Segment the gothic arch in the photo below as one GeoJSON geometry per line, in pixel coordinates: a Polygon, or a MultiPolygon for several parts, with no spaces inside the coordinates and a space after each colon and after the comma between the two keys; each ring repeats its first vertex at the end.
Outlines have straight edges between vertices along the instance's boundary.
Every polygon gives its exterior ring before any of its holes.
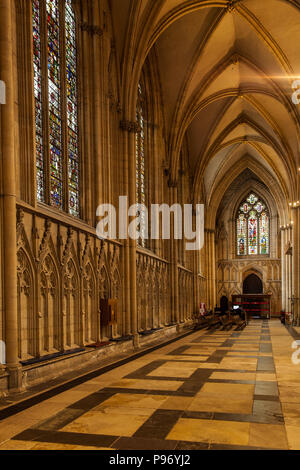
{"type": "Polygon", "coordinates": [[[21,360],[25,360],[35,356],[37,354],[38,346],[38,319],[36,315],[34,300],[35,296],[34,277],[34,272],[33,267],[30,261],[30,258],[22,246],[18,251],[17,256],[18,261],[17,276],[17,293],[18,315],[18,355],[21,360]]]}

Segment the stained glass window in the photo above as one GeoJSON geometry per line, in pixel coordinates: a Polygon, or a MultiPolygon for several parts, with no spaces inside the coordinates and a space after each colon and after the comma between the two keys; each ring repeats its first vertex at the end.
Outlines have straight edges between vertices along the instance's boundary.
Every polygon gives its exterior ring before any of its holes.
{"type": "MultiPolygon", "coordinates": [[[[138,88],[138,98],[137,103],[136,116],[137,122],[139,126],[139,130],[136,136],[136,200],[138,204],[146,205],[145,177],[145,127],[144,114],[143,101],[144,97],[141,83],[139,83],[138,88]]],[[[141,211],[140,214],[141,220],[141,224],[140,231],[141,237],[138,241],[139,244],[144,247],[146,246],[145,236],[146,230],[146,218],[145,211],[141,211]]]]}
{"type": "Polygon", "coordinates": [[[77,126],[78,122],[77,111],[78,107],[77,102],[77,61],[76,38],[76,24],[74,12],[71,4],[71,0],[66,0],[65,7],[66,43],[66,68],[67,90],[67,130],[68,136],[67,140],[68,156],[68,175],[69,197],[69,210],[72,215],[79,216],[79,162],[78,139],[78,131],[77,126]]]}
{"type": "Polygon", "coordinates": [[[32,4],[33,12],[33,59],[34,81],[35,116],[35,128],[36,158],[37,184],[37,199],[42,202],[44,202],[45,194],[44,167],[43,131],[42,110],[42,77],[41,73],[42,69],[41,60],[41,33],[40,0],[33,0],[32,4]]]}
{"type": "Polygon", "coordinates": [[[249,196],[240,206],[237,217],[237,253],[239,256],[252,255],[269,255],[269,218],[266,206],[255,194],[251,193],[249,196]]]}
{"type": "Polygon", "coordinates": [[[269,220],[268,216],[266,212],[261,213],[260,222],[260,254],[268,254],[269,250],[269,220]]]}
{"type": "Polygon", "coordinates": [[[250,211],[248,219],[248,254],[251,255],[256,255],[258,252],[258,241],[257,234],[258,230],[257,223],[257,219],[256,212],[254,211],[250,211]]]}
{"type": "Polygon", "coordinates": [[[33,0],[33,49],[34,83],[36,130],[37,192],[37,200],[67,211],[74,216],[79,216],[79,174],[78,123],[77,69],[76,24],[75,15],[72,6],[72,0],[33,0]]]}
{"type": "Polygon", "coordinates": [[[247,232],[247,222],[246,218],[244,214],[240,214],[237,220],[237,245],[238,255],[246,255],[247,232]]]}

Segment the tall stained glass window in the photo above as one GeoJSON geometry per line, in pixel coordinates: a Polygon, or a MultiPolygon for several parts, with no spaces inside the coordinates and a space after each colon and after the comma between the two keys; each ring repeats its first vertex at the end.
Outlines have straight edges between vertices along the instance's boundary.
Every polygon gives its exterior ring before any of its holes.
{"type": "Polygon", "coordinates": [[[33,0],[33,54],[36,133],[37,196],[38,201],[50,204],[75,216],[80,216],[79,199],[79,160],[77,67],[76,30],[76,22],[71,0],[33,0]]]}
{"type": "Polygon", "coordinates": [[[237,231],[236,235],[237,245],[237,253],[239,256],[254,255],[269,255],[269,215],[266,206],[255,194],[251,193],[247,199],[240,206],[237,217],[237,231]]]}
{"type": "MultiPolygon", "coordinates": [[[[145,131],[144,108],[144,99],[142,87],[141,83],[139,83],[138,88],[138,97],[137,102],[136,117],[139,129],[136,135],[136,200],[137,204],[146,205],[145,177],[145,131]]],[[[147,224],[145,211],[141,210],[140,212],[141,222],[140,232],[141,236],[138,242],[141,246],[146,247],[146,224],[147,224]]]]}

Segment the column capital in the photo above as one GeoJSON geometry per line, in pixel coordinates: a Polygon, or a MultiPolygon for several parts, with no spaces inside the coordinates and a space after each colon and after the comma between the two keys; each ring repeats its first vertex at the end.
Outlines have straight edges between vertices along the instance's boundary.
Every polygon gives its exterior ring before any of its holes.
{"type": "Polygon", "coordinates": [[[101,27],[99,26],[89,24],[86,22],[82,22],[81,25],[81,30],[84,31],[85,31],[92,35],[98,35],[100,38],[103,34],[103,31],[101,27]]]}

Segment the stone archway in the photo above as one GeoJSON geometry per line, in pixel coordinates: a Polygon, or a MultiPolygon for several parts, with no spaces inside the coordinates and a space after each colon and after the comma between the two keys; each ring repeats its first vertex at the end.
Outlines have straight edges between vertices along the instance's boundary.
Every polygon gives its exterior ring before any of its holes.
{"type": "Polygon", "coordinates": [[[251,273],[244,279],[243,284],[243,294],[263,294],[263,283],[259,276],[255,273],[251,273]]]}

